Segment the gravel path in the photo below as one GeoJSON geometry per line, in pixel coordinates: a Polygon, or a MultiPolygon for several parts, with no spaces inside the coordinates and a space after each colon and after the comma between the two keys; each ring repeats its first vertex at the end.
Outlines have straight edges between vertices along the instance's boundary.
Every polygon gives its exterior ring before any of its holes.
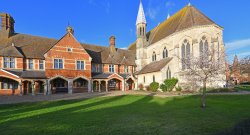
{"type": "MultiPolygon", "coordinates": [[[[106,92],[100,93],[96,92],[92,93],[87,93],[69,94],[58,94],[43,96],[45,95],[39,95],[31,96],[33,95],[17,96],[0,96],[0,104],[7,104],[24,103],[31,102],[50,101],[67,100],[76,99],[84,99],[96,97],[105,97],[112,96],[131,95],[145,95],[149,96],[166,97],[184,96],[191,95],[198,95],[198,93],[191,93],[181,94],[176,92],[174,93],[155,93],[143,91],[128,91],[124,92],[120,91],[116,91],[114,92],[106,92]]],[[[246,91],[238,91],[240,92],[224,93],[209,93],[208,95],[250,95],[250,92],[246,91]]]]}

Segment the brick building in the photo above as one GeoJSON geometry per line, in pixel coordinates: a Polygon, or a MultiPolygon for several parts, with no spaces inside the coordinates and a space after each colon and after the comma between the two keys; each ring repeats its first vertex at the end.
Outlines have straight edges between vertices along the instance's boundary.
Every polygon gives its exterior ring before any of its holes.
{"type": "Polygon", "coordinates": [[[239,62],[239,59],[238,59],[237,55],[235,55],[234,60],[232,65],[227,64],[227,82],[232,85],[237,85],[243,83],[248,83],[246,82],[250,83],[250,69],[243,70],[242,71],[241,66],[239,62]]]}
{"type": "Polygon", "coordinates": [[[123,90],[122,91],[134,89],[134,77],[132,74],[135,68],[135,54],[131,51],[116,48],[115,37],[111,36],[109,40],[109,46],[107,47],[85,44],[80,44],[74,36],[74,32],[73,28],[69,26],[66,30],[66,34],[59,40],[35,36],[18,33],[15,32],[14,25],[15,21],[9,14],[3,13],[1,14],[0,48],[0,95],[39,94],[72,93],[98,91],[123,90]]]}

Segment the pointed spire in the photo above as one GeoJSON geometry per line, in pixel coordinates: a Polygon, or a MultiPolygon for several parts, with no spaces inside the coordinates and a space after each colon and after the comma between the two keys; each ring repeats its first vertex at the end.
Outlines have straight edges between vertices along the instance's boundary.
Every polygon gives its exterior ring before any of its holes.
{"type": "Polygon", "coordinates": [[[146,19],[143,7],[142,2],[142,0],[140,0],[140,2],[138,14],[136,24],[137,25],[141,23],[147,24],[146,23],[146,19]]]}
{"type": "Polygon", "coordinates": [[[191,0],[189,0],[188,6],[189,6],[193,5],[191,4],[191,0]]]}

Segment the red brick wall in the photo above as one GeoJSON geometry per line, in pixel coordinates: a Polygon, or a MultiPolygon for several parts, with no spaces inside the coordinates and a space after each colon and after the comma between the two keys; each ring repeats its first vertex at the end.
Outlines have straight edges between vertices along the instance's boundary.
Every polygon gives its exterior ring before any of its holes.
{"type": "MultiPolygon", "coordinates": [[[[115,65],[115,73],[124,73],[124,70],[125,66],[124,65],[120,65],[120,67],[117,65],[115,65]]],[[[108,73],[109,71],[109,64],[104,64],[103,71],[104,73],[108,73]]],[[[133,73],[133,66],[128,66],[129,70],[129,73],[133,73]]]]}
{"type": "Polygon", "coordinates": [[[52,48],[45,54],[46,58],[45,57],[46,65],[46,76],[50,77],[59,76],[57,75],[62,76],[70,78],[74,78],[80,76],[84,76],[88,78],[91,78],[91,64],[90,57],[83,47],[80,44],[73,36],[73,35],[68,33],[52,48]],[[53,65],[54,61],[54,58],[59,58],[63,59],[64,67],[64,69],[58,70],[54,69],[53,65]],[[81,71],[82,70],[76,70],[76,60],[81,60],[85,61],[85,70],[81,71]],[[72,48],[72,52],[68,52],[67,49],[68,48],[72,48]]]}
{"type": "MultiPolygon", "coordinates": [[[[17,69],[22,70],[23,68],[23,58],[15,58],[15,62],[16,66],[15,69],[17,69]]],[[[0,57],[0,67],[3,68],[3,57],[0,57]]]]}

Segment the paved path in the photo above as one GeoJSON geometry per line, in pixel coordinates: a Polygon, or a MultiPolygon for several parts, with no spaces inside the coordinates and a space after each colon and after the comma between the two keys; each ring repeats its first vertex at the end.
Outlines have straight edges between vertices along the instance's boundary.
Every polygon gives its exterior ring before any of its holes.
{"type": "MultiPolygon", "coordinates": [[[[38,95],[34,96],[30,95],[18,96],[0,96],[0,104],[9,104],[22,103],[31,102],[50,101],[64,100],[79,99],[84,99],[96,97],[118,96],[123,95],[145,95],[149,96],[166,97],[184,96],[191,95],[198,95],[198,93],[191,93],[181,94],[176,92],[174,93],[155,93],[143,91],[130,91],[124,92],[120,91],[116,91],[114,92],[106,92],[100,93],[96,92],[92,93],[87,93],[69,94],[62,94],[46,95],[48,96],[42,95],[38,95]]],[[[240,91],[242,92],[224,93],[210,93],[207,95],[244,95],[249,94],[250,96],[250,92],[244,91],[240,91]]]]}

